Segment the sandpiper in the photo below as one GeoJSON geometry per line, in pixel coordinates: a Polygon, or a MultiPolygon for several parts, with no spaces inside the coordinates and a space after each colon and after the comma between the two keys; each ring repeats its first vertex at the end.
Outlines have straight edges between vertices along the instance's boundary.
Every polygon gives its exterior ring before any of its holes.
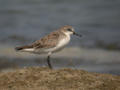
{"type": "Polygon", "coordinates": [[[45,36],[39,40],[38,40],[33,43],[32,44],[18,47],[15,48],[16,51],[28,52],[36,54],[45,54],[49,55],[47,57],[47,61],[49,68],[53,69],[52,68],[52,66],[50,62],[50,58],[51,54],[60,50],[64,48],[64,46],[65,46],[69,43],[70,39],[71,34],[72,35],[75,35],[80,37],[83,36],[76,33],[75,32],[73,27],[68,25],[67,25],[65,26],[64,26],[53,32],[45,36]]]}

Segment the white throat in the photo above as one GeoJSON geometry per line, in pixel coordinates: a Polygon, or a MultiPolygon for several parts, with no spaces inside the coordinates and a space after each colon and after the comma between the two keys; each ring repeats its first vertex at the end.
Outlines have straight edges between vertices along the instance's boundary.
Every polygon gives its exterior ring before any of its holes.
{"type": "Polygon", "coordinates": [[[69,39],[72,33],[70,32],[64,32],[65,36],[66,35],[69,39]]]}

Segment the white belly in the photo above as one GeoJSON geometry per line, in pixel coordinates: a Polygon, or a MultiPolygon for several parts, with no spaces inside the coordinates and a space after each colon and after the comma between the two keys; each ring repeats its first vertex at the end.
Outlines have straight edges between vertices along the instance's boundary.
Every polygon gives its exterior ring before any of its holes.
{"type": "Polygon", "coordinates": [[[45,50],[45,51],[50,52],[54,52],[58,51],[62,49],[69,43],[70,39],[70,37],[67,37],[59,41],[58,45],[56,47],[45,50]]]}
{"type": "Polygon", "coordinates": [[[63,48],[69,43],[70,39],[71,38],[66,38],[62,40],[61,40],[56,47],[56,50],[62,49],[63,48]]]}
{"type": "Polygon", "coordinates": [[[67,38],[60,40],[60,41],[57,46],[52,48],[46,49],[38,49],[33,51],[32,53],[41,54],[43,54],[51,52],[53,53],[61,50],[62,49],[69,43],[70,39],[71,38],[67,38]]]}

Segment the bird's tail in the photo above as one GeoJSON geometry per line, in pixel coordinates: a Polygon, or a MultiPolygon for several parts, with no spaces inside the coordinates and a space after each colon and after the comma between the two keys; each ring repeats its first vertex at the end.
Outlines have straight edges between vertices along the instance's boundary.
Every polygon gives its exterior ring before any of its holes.
{"type": "Polygon", "coordinates": [[[16,47],[15,50],[17,51],[21,51],[21,50],[33,48],[33,46],[31,45],[26,45],[24,46],[16,47]]]}

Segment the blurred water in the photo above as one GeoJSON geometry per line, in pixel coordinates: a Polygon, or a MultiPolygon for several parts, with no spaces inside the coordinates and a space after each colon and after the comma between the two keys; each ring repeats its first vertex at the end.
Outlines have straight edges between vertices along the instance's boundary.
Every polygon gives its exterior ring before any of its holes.
{"type": "MultiPolygon", "coordinates": [[[[66,68],[81,69],[86,70],[92,72],[108,73],[120,75],[120,52],[118,51],[109,51],[101,49],[91,49],[76,47],[66,47],[65,49],[58,53],[54,54],[52,54],[51,58],[51,62],[54,69],[62,68],[66,68]]],[[[41,67],[45,66],[44,67],[48,66],[46,61],[47,55],[36,55],[28,53],[18,52],[15,51],[13,45],[0,45],[0,73],[1,71],[12,70],[17,68],[26,67],[37,66],[41,67]]]]}
{"type": "Polygon", "coordinates": [[[6,43],[10,43],[11,42],[16,45],[16,43],[20,42],[21,44],[22,40],[26,40],[28,42],[27,43],[39,38],[60,27],[64,25],[73,25],[77,32],[84,34],[85,37],[78,41],[78,39],[74,38],[73,39],[74,44],[71,43],[70,45],[76,45],[91,46],[95,47],[95,42],[98,40],[104,41],[106,43],[119,43],[120,46],[120,43],[120,15],[120,1],[118,0],[62,0],[58,1],[54,0],[0,0],[0,40],[2,41],[6,41],[6,43]],[[14,39],[15,35],[20,36],[20,40],[16,40],[14,39]],[[11,37],[13,39],[7,39],[11,37]]]}

